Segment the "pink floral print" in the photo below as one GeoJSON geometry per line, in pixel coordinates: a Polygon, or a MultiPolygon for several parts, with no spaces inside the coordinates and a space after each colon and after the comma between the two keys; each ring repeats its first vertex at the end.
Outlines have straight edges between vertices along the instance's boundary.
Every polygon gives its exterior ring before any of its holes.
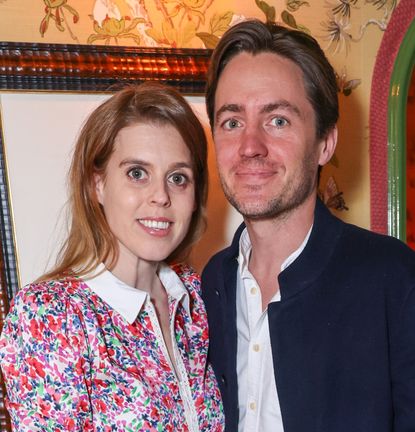
{"type": "MultiPolygon", "coordinates": [[[[6,321],[0,341],[0,359],[8,396],[7,406],[11,416],[14,430],[35,432],[86,431],[108,432],[112,431],[185,432],[189,429],[184,420],[184,408],[179,389],[179,383],[160,347],[149,317],[144,308],[131,325],[89,288],[86,282],[77,278],[67,278],[62,280],[28,285],[17,294],[6,321]]],[[[190,300],[190,316],[182,305],[170,306],[171,311],[175,310],[174,327],[178,349],[187,373],[200,431],[219,432],[224,431],[224,421],[220,395],[213,371],[207,363],[208,338],[207,317],[200,295],[200,279],[191,269],[175,265],[174,269],[189,292],[190,300]]]]}

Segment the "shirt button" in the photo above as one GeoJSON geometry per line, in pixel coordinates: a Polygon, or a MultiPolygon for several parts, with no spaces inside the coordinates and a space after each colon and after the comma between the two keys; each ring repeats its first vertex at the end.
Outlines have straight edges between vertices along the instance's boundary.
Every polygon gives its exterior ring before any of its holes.
{"type": "Polygon", "coordinates": [[[254,411],[256,409],[256,405],[255,402],[251,402],[249,405],[250,410],[254,411]]]}
{"type": "Polygon", "coordinates": [[[250,290],[251,295],[256,295],[257,293],[257,289],[256,287],[252,287],[250,290]]]}
{"type": "Polygon", "coordinates": [[[260,346],[259,344],[255,344],[253,345],[253,349],[255,352],[259,352],[260,350],[260,346]]]}

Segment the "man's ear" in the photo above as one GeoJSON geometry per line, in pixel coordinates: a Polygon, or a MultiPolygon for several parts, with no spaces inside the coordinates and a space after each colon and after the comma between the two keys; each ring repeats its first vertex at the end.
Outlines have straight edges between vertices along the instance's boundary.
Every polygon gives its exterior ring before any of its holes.
{"type": "Polygon", "coordinates": [[[94,176],[95,190],[98,202],[102,205],[103,205],[104,197],[104,180],[103,176],[97,173],[95,173],[94,176]]]}
{"type": "Polygon", "coordinates": [[[335,151],[337,143],[338,133],[337,126],[334,126],[327,134],[325,138],[320,142],[320,147],[319,166],[323,166],[330,161],[335,151]]]}

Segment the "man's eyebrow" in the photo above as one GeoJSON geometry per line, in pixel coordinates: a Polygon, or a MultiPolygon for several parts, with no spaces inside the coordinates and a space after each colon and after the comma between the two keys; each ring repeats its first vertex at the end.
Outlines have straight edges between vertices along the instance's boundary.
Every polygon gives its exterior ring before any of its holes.
{"type": "Polygon", "coordinates": [[[276,110],[280,109],[284,109],[292,112],[296,114],[297,116],[302,117],[301,111],[300,111],[298,107],[285,100],[281,100],[283,101],[280,101],[264,105],[261,110],[260,112],[263,113],[270,113],[276,110]]]}
{"type": "Polygon", "coordinates": [[[221,107],[216,113],[215,118],[216,122],[221,115],[221,114],[225,112],[230,112],[239,113],[244,111],[244,109],[241,105],[235,104],[226,104],[222,106],[221,107]]]}
{"type": "MultiPolygon", "coordinates": [[[[266,113],[270,113],[279,109],[284,109],[292,112],[296,114],[297,116],[302,117],[302,114],[299,108],[291,103],[285,100],[280,100],[282,101],[273,102],[265,105],[261,108],[260,113],[262,114],[266,113]]],[[[215,117],[216,122],[224,112],[240,113],[245,111],[245,109],[242,105],[234,104],[225,104],[217,111],[215,117]]]]}

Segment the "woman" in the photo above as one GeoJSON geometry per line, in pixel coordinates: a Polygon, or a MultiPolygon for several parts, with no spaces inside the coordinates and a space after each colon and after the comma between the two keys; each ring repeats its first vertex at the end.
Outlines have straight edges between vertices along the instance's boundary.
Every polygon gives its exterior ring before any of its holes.
{"type": "Polygon", "coordinates": [[[201,232],[207,191],[206,141],[203,128],[184,99],[173,90],[156,84],[148,83],[120,91],[96,109],[83,127],[74,152],[70,173],[71,228],[56,268],[19,292],[6,321],[0,343],[0,358],[8,395],[8,408],[16,431],[222,431],[224,425],[220,396],[212,369],[207,364],[208,334],[206,314],[199,292],[200,278],[189,268],[183,265],[168,266],[184,257],[201,232]]]}

